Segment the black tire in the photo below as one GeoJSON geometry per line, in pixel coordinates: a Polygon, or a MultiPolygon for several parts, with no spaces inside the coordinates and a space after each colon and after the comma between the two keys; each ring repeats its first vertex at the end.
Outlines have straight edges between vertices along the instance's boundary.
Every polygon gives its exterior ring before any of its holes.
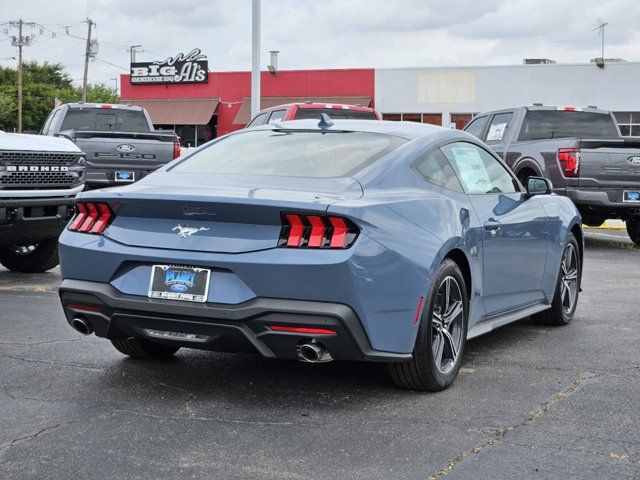
{"type": "Polygon", "coordinates": [[[144,339],[132,338],[125,339],[111,340],[111,342],[118,351],[133,358],[148,359],[154,359],[167,358],[175,354],[180,348],[179,346],[166,345],[153,342],[144,339]]]}
{"type": "MultiPolygon", "coordinates": [[[[390,375],[394,383],[401,388],[422,391],[438,391],[446,388],[453,383],[458,373],[464,353],[466,342],[468,315],[468,295],[463,275],[457,264],[452,259],[445,259],[438,269],[432,286],[426,298],[421,315],[419,328],[411,360],[389,364],[390,375]],[[440,333],[434,310],[439,310],[442,297],[440,290],[449,277],[456,280],[459,291],[462,311],[451,324],[453,329],[447,337],[457,339],[459,342],[454,360],[448,359],[448,369],[444,372],[437,366],[435,358],[436,354],[433,350],[436,341],[442,341],[441,362],[445,354],[445,348],[452,354],[451,343],[445,342],[445,336],[440,333]],[[454,336],[453,326],[454,322],[459,325],[454,336]]],[[[445,319],[444,314],[440,318],[445,319]]]]}
{"type": "Polygon", "coordinates": [[[28,246],[13,246],[0,248],[0,264],[12,271],[27,273],[43,273],[55,267],[59,264],[58,249],[58,238],[49,238],[28,246]]]}
{"type": "Polygon", "coordinates": [[[574,235],[570,232],[563,254],[559,270],[556,288],[551,308],[531,316],[535,323],[546,325],[561,326],[569,324],[574,316],[578,301],[582,268],[582,260],[578,243],[574,235]],[[570,309],[567,309],[566,294],[563,294],[563,280],[565,273],[563,267],[568,248],[572,249],[576,256],[575,273],[575,292],[571,291],[576,296],[570,300],[570,309]]]}
{"type": "Polygon", "coordinates": [[[630,238],[636,245],[640,246],[640,217],[634,217],[626,220],[626,226],[628,234],[630,238]]]}

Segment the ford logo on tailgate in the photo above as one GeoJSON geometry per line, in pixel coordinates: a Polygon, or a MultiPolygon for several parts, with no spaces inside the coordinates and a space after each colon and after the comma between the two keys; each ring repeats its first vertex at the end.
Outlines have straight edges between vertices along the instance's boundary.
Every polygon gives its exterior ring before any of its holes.
{"type": "Polygon", "coordinates": [[[628,163],[630,163],[632,165],[636,165],[640,166],[640,156],[632,156],[628,157],[628,163]]]}
{"type": "Polygon", "coordinates": [[[133,145],[129,144],[122,144],[117,146],[117,150],[121,152],[131,152],[135,150],[135,148],[133,145]]]}

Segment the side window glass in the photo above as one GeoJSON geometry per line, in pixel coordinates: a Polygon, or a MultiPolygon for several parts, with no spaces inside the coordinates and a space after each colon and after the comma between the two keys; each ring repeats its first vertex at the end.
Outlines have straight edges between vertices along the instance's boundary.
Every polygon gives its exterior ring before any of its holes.
{"type": "Polygon", "coordinates": [[[272,112],[268,122],[269,124],[274,123],[281,121],[284,117],[285,113],[285,110],[277,110],[272,112]]]}
{"type": "Polygon", "coordinates": [[[61,110],[57,109],[59,110],[54,110],[47,119],[40,133],[43,135],[48,135],[50,129],[54,122],[58,118],[61,111],[61,110]]]}
{"type": "Polygon", "coordinates": [[[269,112],[265,112],[256,116],[247,126],[248,127],[253,127],[265,124],[267,117],[269,114],[269,112]]]}
{"type": "Polygon", "coordinates": [[[513,114],[511,111],[507,113],[502,113],[494,115],[489,126],[486,137],[486,143],[497,143],[501,142],[512,118],[513,114]]]}
{"type": "Polygon", "coordinates": [[[414,166],[415,170],[424,180],[442,187],[459,192],[463,192],[462,187],[450,163],[440,150],[436,150],[421,158],[414,166]]]}
{"type": "Polygon", "coordinates": [[[473,120],[464,130],[468,133],[480,139],[485,125],[487,121],[487,117],[485,116],[473,120]]]}
{"type": "Polygon", "coordinates": [[[471,143],[465,142],[455,142],[441,147],[442,151],[451,164],[459,179],[466,193],[473,194],[498,193],[514,193],[518,191],[514,178],[498,159],[483,149],[471,143]]]}

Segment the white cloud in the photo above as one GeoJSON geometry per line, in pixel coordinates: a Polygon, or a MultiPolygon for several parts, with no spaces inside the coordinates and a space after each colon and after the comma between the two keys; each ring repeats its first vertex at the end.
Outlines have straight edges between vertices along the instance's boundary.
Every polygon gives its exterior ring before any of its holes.
{"type": "MultiPolygon", "coordinates": [[[[640,49],[640,3],[636,0],[448,0],[263,0],[262,37],[263,63],[267,61],[267,49],[280,49],[280,68],[383,67],[520,63],[524,57],[546,57],[565,62],[584,62],[599,54],[599,38],[592,29],[599,18],[608,22],[606,56],[637,60],[640,49]]],[[[137,58],[152,60],[200,47],[209,57],[211,69],[218,70],[244,70],[250,68],[251,0],[100,0],[53,2],[38,0],[23,0],[18,4],[9,0],[0,0],[0,22],[21,18],[43,24],[47,29],[64,32],[63,25],[71,24],[70,33],[80,37],[86,36],[86,25],[77,23],[89,15],[96,23],[95,37],[101,42],[98,58],[128,68],[129,55],[125,46],[141,43],[146,50],[137,58]]],[[[52,38],[46,30],[25,52],[25,58],[64,63],[77,83],[82,79],[84,41],[62,35],[52,38]]],[[[90,64],[90,81],[113,85],[112,78],[125,71],[96,60],[90,64]]],[[[15,55],[8,38],[0,31],[0,59],[15,55]]],[[[0,64],[10,64],[13,60],[0,60],[0,64]]]]}

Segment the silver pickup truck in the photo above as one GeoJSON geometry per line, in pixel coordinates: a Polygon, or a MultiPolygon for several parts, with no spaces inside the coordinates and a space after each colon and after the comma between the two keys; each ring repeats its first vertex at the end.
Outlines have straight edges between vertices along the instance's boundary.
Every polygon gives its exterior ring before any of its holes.
{"type": "Polygon", "coordinates": [[[640,246],[640,137],[622,137],[614,117],[611,112],[593,107],[545,106],[539,104],[483,113],[474,118],[464,129],[487,143],[512,169],[524,185],[529,176],[544,176],[552,181],[555,193],[569,197],[578,208],[586,225],[600,226],[606,219],[625,219],[630,238],[640,246]]]}
{"type": "Polygon", "coordinates": [[[84,187],[85,157],[76,144],[66,139],[6,133],[0,132],[0,263],[9,270],[28,273],[40,273],[55,267],[58,263],[58,237],[74,213],[74,198],[84,187]]]}
{"type": "Polygon", "coordinates": [[[86,155],[87,178],[86,183],[88,188],[99,188],[120,185],[134,182],[181,155],[179,138],[172,132],[156,132],[147,113],[142,107],[114,104],[71,103],[62,105],[54,109],[44,124],[41,135],[62,136],[74,141],[86,155]]]}

